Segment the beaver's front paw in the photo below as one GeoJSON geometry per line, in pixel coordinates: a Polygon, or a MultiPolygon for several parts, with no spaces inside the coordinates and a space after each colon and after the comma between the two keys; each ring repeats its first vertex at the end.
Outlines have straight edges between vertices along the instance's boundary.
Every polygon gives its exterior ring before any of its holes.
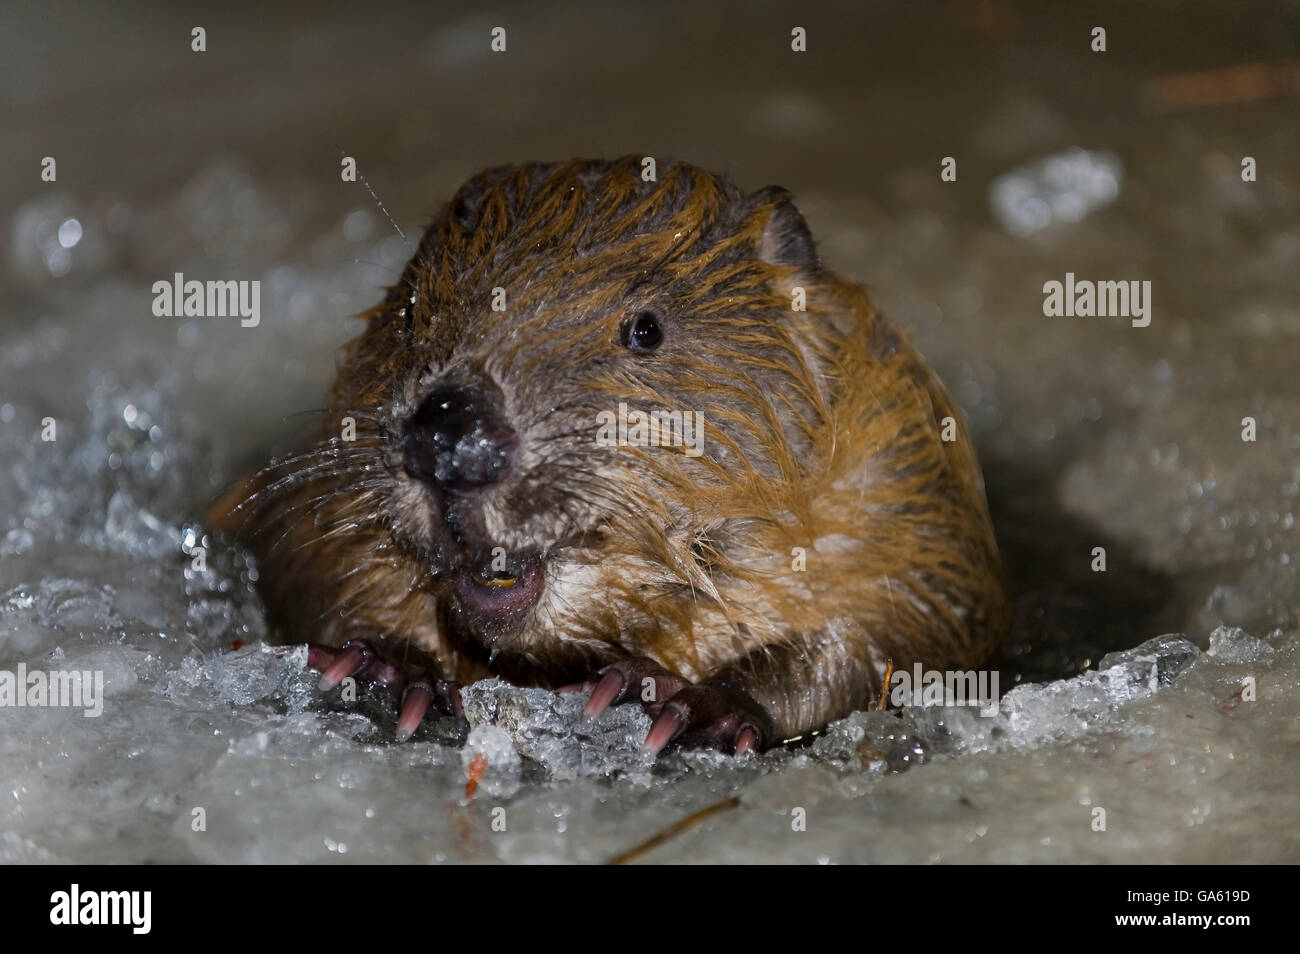
{"type": "Polygon", "coordinates": [[[327,692],[349,676],[355,678],[371,689],[383,689],[391,695],[399,710],[396,736],[398,743],[407,740],[420,724],[432,704],[442,714],[459,716],[463,710],[458,683],[439,678],[426,666],[419,663],[393,662],[383,657],[377,643],[367,639],[353,638],[339,648],[309,643],[308,665],[322,672],[320,688],[327,692]]]}
{"type": "Polygon", "coordinates": [[[611,705],[636,700],[655,719],[643,745],[646,750],[657,753],[673,740],[706,745],[739,755],[762,747],[771,737],[770,720],[758,705],[744,693],[721,685],[694,684],[645,657],[631,657],[608,666],[600,672],[585,711],[588,716],[597,716],[611,705]]]}

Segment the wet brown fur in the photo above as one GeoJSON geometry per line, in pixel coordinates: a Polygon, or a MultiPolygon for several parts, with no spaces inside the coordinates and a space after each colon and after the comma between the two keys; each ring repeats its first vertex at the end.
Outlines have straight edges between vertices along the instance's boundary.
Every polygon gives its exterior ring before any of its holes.
{"type": "Polygon", "coordinates": [[[743,690],[766,709],[778,739],[814,728],[876,701],[888,659],[898,668],[969,669],[984,663],[1002,635],[1004,608],[998,558],[977,464],[952,403],[921,358],[862,291],[817,264],[802,219],[781,189],[745,195],[723,179],[684,164],[661,165],[657,182],[643,182],[639,157],[489,169],[466,184],[426,233],[404,275],[345,351],[319,443],[243,484],[213,509],[217,528],[237,531],[260,559],[263,594],[273,621],[287,638],[339,644],[358,633],[405,641],[437,659],[447,677],[468,681],[494,671],[514,680],[551,686],[587,679],[599,666],[626,655],[646,655],[690,680],[711,679],[743,690]],[[524,450],[519,467],[465,518],[472,531],[451,548],[427,529],[437,508],[402,471],[392,448],[401,426],[436,378],[494,381],[524,450]],[[444,580],[455,563],[497,545],[544,554],[546,589],[527,617],[485,631],[466,622],[444,580]],[[699,410],[704,420],[704,453],[695,459],[674,448],[596,446],[596,415],[621,403],[641,409],[699,410]],[[663,317],[665,343],[652,355],[631,354],[619,339],[622,322],[648,308],[663,317]],[[956,441],[940,440],[941,420],[957,417],[956,441]],[[794,286],[807,289],[807,311],[791,310],[794,286]],[[493,288],[506,289],[506,311],[491,310],[493,288]],[[356,441],[340,439],[346,417],[356,421],[356,441]],[[796,547],[806,551],[806,570],[792,570],[796,547]]]}

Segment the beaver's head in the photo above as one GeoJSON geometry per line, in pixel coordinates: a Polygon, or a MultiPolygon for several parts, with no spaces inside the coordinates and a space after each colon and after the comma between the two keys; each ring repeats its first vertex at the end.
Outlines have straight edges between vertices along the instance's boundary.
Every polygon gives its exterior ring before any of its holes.
{"type": "Polygon", "coordinates": [[[399,282],[350,348],[336,391],[336,409],[370,425],[383,472],[377,509],[398,542],[444,581],[458,627],[490,651],[529,654],[561,632],[575,647],[635,618],[653,626],[655,593],[708,585],[707,563],[724,557],[726,525],[764,504],[763,485],[796,478],[826,427],[826,401],[817,382],[827,359],[810,310],[800,311],[796,287],[816,283],[819,267],[806,224],[780,188],[745,194],[723,179],[683,164],[661,164],[652,176],[640,157],[494,168],[466,182],[428,230],[399,282]]]}

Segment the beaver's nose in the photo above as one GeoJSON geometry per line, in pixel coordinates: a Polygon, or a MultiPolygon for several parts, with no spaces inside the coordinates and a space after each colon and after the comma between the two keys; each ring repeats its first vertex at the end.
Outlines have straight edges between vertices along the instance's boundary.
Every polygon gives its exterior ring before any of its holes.
{"type": "Polygon", "coordinates": [[[407,422],[402,441],[403,466],[412,477],[451,490],[463,490],[500,481],[510,467],[518,446],[517,434],[505,420],[492,396],[477,388],[440,384],[420,405],[407,422]]]}

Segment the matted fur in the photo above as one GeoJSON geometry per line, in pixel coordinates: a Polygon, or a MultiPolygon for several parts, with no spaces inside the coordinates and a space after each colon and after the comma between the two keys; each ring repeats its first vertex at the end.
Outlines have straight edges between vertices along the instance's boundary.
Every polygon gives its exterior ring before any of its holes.
{"type": "Polygon", "coordinates": [[[960,422],[955,442],[940,440],[941,419],[958,416],[941,386],[896,328],[873,309],[863,290],[818,265],[802,219],[780,189],[745,195],[724,179],[684,164],[661,165],[658,182],[643,182],[639,157],[489,169],[467,183],[426,232],[415,257],[383,303],[365,314],[366,329],[346,348],[319,444],[248,481],[213,510],[219,529],[237,529],[262,562],[262,590],[273,620],[288,638],[339,644],[358,632],[409,642],[437,658],[447,677],[467,681],[493,670],[517,681],[555,685],[589,678],[599,666],[626,655],[646,655],[690,680],[722,676],[766,708],[778,737],[794,736],[874,702],[887,664],[968,669],[983,663],[1002,636],[1004,605],[997,554],[977,464],[960,422]],[[521,443],[517,467],[462,512],[453,538],[437,531],[440,502],[403,471],[395,446],[407,419],[436,382],[491,382],[521,443]],[[494,546],[542,556],[546,582],[536,607],[496,627],[475,626],[457,607],[446,577],[459,564],[483,559],[494,546]],[[703,454],[692,458],[677,448],[599,446],[596,416],[621,404],[637,409],[700,411],[704,422],[703,454]],[[661,318],[665,342],[651,355],[632,354],[621,342],[622,324],[646,310],[661,318]],[[807,310],[792,310],[793,287],[806,288],[807,310]],[[346,417],[356,420],[357,440],[340,440],[346,417]],[[806,570],[793,570],[795,548],[806,551],[806,570]],[[491,310],[496,288],[505,291],[505,311],[491,310]]]}

